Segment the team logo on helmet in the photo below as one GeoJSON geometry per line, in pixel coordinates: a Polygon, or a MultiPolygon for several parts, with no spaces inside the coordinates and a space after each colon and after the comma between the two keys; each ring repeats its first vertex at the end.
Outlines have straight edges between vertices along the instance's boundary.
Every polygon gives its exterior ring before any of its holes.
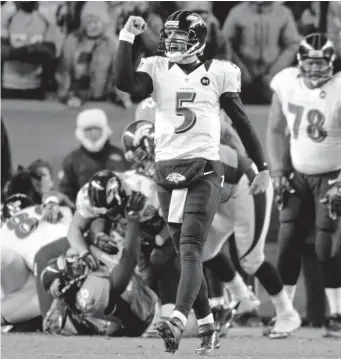
{"type": "Polygon", "coordinates": [[[107,203],[108,204],[110,204],[113,200],[115,197],[119,205],[121,205],[121,200],[120,196],[116,195],[118,194],[119,186],[120,185],[115,176],[108,181],[106,189],[107,203]]]}
{"type": "Polygon", "coordinates": [[[196,14],[191,14],[186,17],[186,20],[192,21],[192,25],[198,25],[202,24],[202,19],[196,14]]]}
{"type": "Polygon", "coordinates": [[[134,146],[136,147],[140,145],[140,142],[142,138],[147,137],[151,134],[150,133],[152,125],[149,123],[145,124],[142,124],[138,127],[137,127],[134,140],[134,146]]]}
{"type": "Polygon", "coordinates": [[[185,176],[182,175],[178,173],[173,173],[169,174],[166,178],[169,182],[173,182],[177,184],[178,183],[184,181],[186,179],[185,176]]]}

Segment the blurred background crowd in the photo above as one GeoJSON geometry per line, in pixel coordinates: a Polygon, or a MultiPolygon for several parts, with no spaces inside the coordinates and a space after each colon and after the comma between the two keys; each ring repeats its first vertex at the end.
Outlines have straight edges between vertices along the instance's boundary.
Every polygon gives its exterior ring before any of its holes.
{"type": "Polygon", "coordinates": [[[303,36],[315,31],[326,32],[335,45],[338,58],[336,62],[336,70],[340,69],[341,53],[341,2],[287,1],[222,2],[166,1],[159,2],[137,1],[79,2],[67,1],[14,2],[2,1],[1,17],[1,78],[2,98],[42,99],[53,96],[70,107],[77,108],[87,101],[112,101],[128,109],[135,100],[115,87],[115,74],[113,68],[113,63],[118,44],[118,34],[130,14],[138,14],[145,18],[149,28],[134,42],[134,57],[137,66],[141,57],[151,56],[158,53],[159,32],[165,19],[174,11],[185,8],[199,13],[208,24],[208,43],[203,57],[208,58],[213,57],[230,60],[237,64],[242,70],[243,102],[260,104],[269,103],[271,96],[269,82],[276,73],[294,63],[299,42],[303,36]]]}
{"type": "MultiPolygon", "coordinates": [[[[117,89],[115,85],[114,60],[118,45],[118,34],[130,15],[141,15],[146,21],[149,27],[134,43],[133,50],[136,68],[141,58],[158,54],[159,34],[164,22],[170,14],[179,9],[186,9],[199,13],[204,19],[208,28],[208,42],[203,57],[208,59],[213,57],[232,61],[242,69],[242,98],[245,104],[265,105],[270,103],[272,94],[269,84],[275,74],[287,67],[295,64],[297,50],[302,37],[315,31],[325,32],[334,43],[336,54],[335,71],[341,70],[341,1],[325,2],[302,1],[288,2],[255,1],[249,2],[219,1],[215,2],[173,1],[152,2],[144,1],[117,1],[97,2],[71,1],[27,1],[23,2],[1,1],[1,98],[6,99],[59,101],[68,108],[83,110],[87,103],[104,102],[115,104],[114,111],[118,108],[123,112],[141,101],[117,89]]],[[[58,189],[74,202],[78,191],[98,170],[105,169],[123,171],[129,168],[121,148],[112,144],[110,140],[112,133],[117,133],[121,130],[108,125],[113,116],[98,109],[91,109],[77,115],[76,136],[79,145],[67,155],[63,152],[63,165],[53,170],[59,171],[58,189]],[[97,143],[96,148],[90,148],[87,138],[97,143]]],[[[324,318],[324,301],[323,286],[319,280],[313,245],[307,249],[306,260],[303,267],[308,285],[308,302],[307,315],[309,324],[322,325],[324,318]]],[[[11,162],[11,152],[5,128],[1,120],[1,185],[3,194],[4,184],[14,175],[24,175],[14,171],[11,162]]],[[[38,162],[32,158],[31,165],[26,168],[34,174],[38,171],[49,190],[54,186],[51,166],[45,162],[38,162]],[[41,173],[40,168],[48,169],[41,173]]],[[[33,111],[26,112],[25,104],[22,111],[26,113],[21,125],[33,115],[33,111]]],[[[58,143],[50,143],[51,151],[62,146],[58,143]]],[[[62,131],[65,135],[74,127],[73,123],[62,131]]],[[[58,109],[58,117],[69,117],[58,109]]]]}

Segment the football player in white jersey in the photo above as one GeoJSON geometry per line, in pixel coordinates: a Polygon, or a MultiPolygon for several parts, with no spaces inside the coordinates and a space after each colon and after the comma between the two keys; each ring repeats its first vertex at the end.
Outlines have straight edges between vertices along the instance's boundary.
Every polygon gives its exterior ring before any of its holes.
{"type": "Polygon", "coordinates": [[[326,323],[328,334],[341,335],[341,255],[340,250],[341,242],[340,229],[341,225],[340,208],[341,170],[341,73],[333,74],[333,62],[335,58],[333,45],[327,37],[318,33],[308,35],[301,41],[298,53],[298,66],[285,69],[276,75],[270,84],[274,92],[268,122],[267,144],[270,164],[277,202],[280,210],[279,247],[278,267],[289,294],[293,298],[300,268],[301,249],[312,227],[316,225],[316,253],[322,266],[326,294],[330,309],[330,315],[326,323]]]}
{"type": "Polygon", "coordinates": [[[61,253],[68,247],[66,237],[69,225],[71,223],[72,213],[68,207],[59,207],[60,214],[59,219],[56,223],[46,222],[44,206],[34,204],[30,198],[20,194],[12,196],[5,201],[3,211],[5,221],[1,228],[1,279],[2,295],[1,304],[2,310],[1,325],[15,325],[39,316],[44,306],[48,306],[38,295],[37,291],[41,289],[39,283],[36,279],[36,275],[41,267],[45,266],[48,260],[61,253]]]}
{"type": "Polygon", "coordinates": [[[231,118],[240,136],[247,151],[258,167],[259,172],[250,188],[251,193],[261,193],[268,187],[269,175],[261,145],[245,113],[239,97],[241,76],[239,68],[230,62],[214,60],[201,62],[198,57],[204,50],[207,38],[207,28],[205,22],[199,15],[189,11],[177,11],[168,18],[161,32],[160,49],[164,56],[155,56],[143,60],[135,73],[133,68],[132,47],[135,36],[147,31],[145,21],[139,17],[130,17],[120,34],[119,46],[115,62],[117,78],[117,87],[126,92],[145,97],[151,94],[157,105],[155,128],[156,179],[158,186],[158,195],[163,216],[168,226],[174,245],[180,256],[181,266],[181,276],[177,292],[176,306],[170,321],[162,322],[158,328],[160,336],[164,339],[166,351],[174,353],[178,348],[188,315],[192,306],[198,319],[202,343],[197,349],[200,354],[219,348],[219,342],[207,295],[207,288],[202,269],[202,250],[221,195],[223,171],[219,156],[220,130],[220,109],[223,108],[231,118]]]}

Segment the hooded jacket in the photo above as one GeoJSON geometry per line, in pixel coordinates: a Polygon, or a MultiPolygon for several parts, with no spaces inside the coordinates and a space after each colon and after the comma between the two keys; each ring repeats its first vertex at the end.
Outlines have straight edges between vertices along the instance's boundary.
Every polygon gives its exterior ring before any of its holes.
{"type": "Polygon", "coordinates": [[[281,4],[277,3],[268,3],[259,5],[249,2],[244,2],[235,6],[230,12],[227,17],[223,27],[223,35],[229,47],[233,49],[241,59],[253,76],[263,75],[269,73],[273,75],[291,64],[295,57],[296,52],[298,48],[300,39],[292,14],[288,8],[281,4]]]}

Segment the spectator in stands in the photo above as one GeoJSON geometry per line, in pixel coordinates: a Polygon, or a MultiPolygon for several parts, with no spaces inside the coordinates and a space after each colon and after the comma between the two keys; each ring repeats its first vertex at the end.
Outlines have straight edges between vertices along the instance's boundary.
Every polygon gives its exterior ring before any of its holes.
{"type": "Polygon", "coordinates": [[[245,101],[250,103],[266,103],[270,101],[272,94],[269,84],[273,76],[278,72],[286,67],[290,66],[294,59],[298,48],[300,38],[292,15],[289,9],[279,3],[262,1],[252,2],[251,1],[241,3],[234,7],[230,12],[227,17],[223,27],[223,35],[227,43],[228,57],[230,59],[240,67],[242,74],[242,84],[243,88],[242,93],[245,101]]]}
{"type": "Polygon", "coordinates": [[[201,60],[216,58],[224,58],[226,52],[224,49],[224,39],[221,32],[219,20],[213,15],[212,10],[212,2],[205,2],[201,1],[197,2],[193,1],[178,1],[177,3],[179,9],[192,11],[200,15],[204,20],[207,26],[208,32],[208,37],[206,45],[203,56],[202,55],[201,60]]]}
{"type": "Polygon", "coordinates": [[[7,131],[3,121],[3,118],[1,116],[1,197],[3,197],[3,192],[5,184],[6,184],[11,177],[12,170],[11,153],[9,141],[7,131]]]}
{"type": "Polygon", "coordinates": [[[335,47],[336,59],[334,65],[337,71],[341,71],[341,1],[334,1],[329,3],[327,18],[327,34],[329,38],[333,43],[335,47]]]}
{"type": "Polygon", "coordinates": [[[323,10],[320,1],[288,1],[283,4],[290,9],[292,13],[299,32],[301,35],[305,36],[309,34],[317,31],[321,31],[322,15],[323,10]]]}
{"type": "Polygon", "coordinates": [[[12,15],[7,12],[1,12],[1,46],[2,86],[2,97],[13,98],[29,98],[42,99],[49,87],[49,83],[53,77],[55,56],[55,27],[47,21],[43,15],[38,10],[39,5],[37,1],[24,1],[20,2],[16,2],[16,9],[12,15]]]}
{"type": "Polygon", "coordinates": [[[94,101],[115,100],[126,108],[131,106],[130,96],[115,87],[115,76],[113,66],[115,56],[118,45],[118,38],[113,36],[108,36],[107,31],[110,24],[110,19],[108,15],[108,7],[106,2],[95,2],[87,2],[83,7],[81,13],[81,25],[79,30],[68,35],[64,43],[60,59],[56,77],[58,85],[58,95],[61,101],[66,103],[70,107],[80,107],[82,103],[90,100],[94,101]]]}
{"type": "Polygon", "coordinates": [[[108,169],[120,172],[127,170],[129,166],[125,159],[123,151],[119,148],[110,144],[109,139],[112,133],[105,112],[100,109],[87,109],[79,113],[77,120],[77,125],[75,133],[76,138],[80,143],[80,147],[76,149],[67,155],[63,162],[62,169],[59,176],[60,182],[60,191],[69,197],[70,200],[74,202],[80,188],[97,172],[104,169],[108,169]]]}

